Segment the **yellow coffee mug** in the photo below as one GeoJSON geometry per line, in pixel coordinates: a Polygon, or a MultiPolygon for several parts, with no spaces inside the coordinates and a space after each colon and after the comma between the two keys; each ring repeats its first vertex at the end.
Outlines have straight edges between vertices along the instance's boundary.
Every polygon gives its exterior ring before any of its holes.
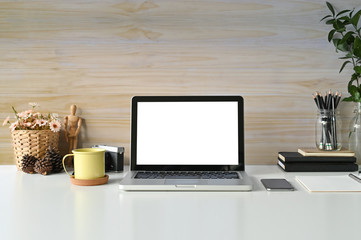
{"type": "Polygon", "coordinates": [[[74,179],[86,180],[100,178],[105,176],[105,149],[95,148],[81,148],[79,149],[72,150],[73,154],[68,154],[64,156],[62,161],[64,169],[67,174],[72,177],[67,171],[65,165],[65,159],[70,156],[74,156],[74,179]]]}

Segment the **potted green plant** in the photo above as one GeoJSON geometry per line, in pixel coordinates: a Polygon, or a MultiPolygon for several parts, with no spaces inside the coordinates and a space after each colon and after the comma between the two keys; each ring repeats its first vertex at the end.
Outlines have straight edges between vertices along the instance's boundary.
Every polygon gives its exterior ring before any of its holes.
{"type": "Polygon", "coordinates": [[[331,30],[328,34],[328,41],[333,43],[337,52],[343,53],[343,56],[338,58],[344,60],[339,71],[340,74],[346,66],[352,66],[353,72],[347,86],[347,90],[350,95],[343,99],[343,101],[357,103],[357,106],[355,110],[355,116],[352,121],[349,136],[349,148],[354,151],[359,162],[361,159],[361,87],[360,83],[361,79],[361,24],[360,19],[361,13],[361,9],[357,11],[354,9],[347,9],[339,11],[330,3],[326,1],[326,4],[330,12],[330,14],[322,18],[321,21],[325,21],[326,24],[331,26],[331,30]]]}

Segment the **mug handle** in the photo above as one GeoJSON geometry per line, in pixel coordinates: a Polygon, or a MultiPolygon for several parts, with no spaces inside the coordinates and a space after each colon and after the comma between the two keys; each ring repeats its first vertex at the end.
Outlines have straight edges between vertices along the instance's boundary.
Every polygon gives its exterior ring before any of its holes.
{"type": "Polygon", "coordinates": [[[62,160],[63,166],[64,169],[67,174],[71,177],[73,176],[71,175],[70,175],[66,169],[65,164],[65,160],[67,157],[74,156],[74,154],[68,154],[64,156],[62,160]]]}

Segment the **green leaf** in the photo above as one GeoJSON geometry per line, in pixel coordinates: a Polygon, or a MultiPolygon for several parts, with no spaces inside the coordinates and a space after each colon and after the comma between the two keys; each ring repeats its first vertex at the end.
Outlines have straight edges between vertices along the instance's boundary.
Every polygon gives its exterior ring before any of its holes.
{"type": "Polygon", "coordinates": [[[344,10],[340,12],[336,15],[336,17],[343,14],[351,11],[352,10],[344,10]]]}
{"type": "Polygon", "coordinates": [[[341,39],[337,38],[336,38],[332,40],[334,41],[333,42],[334,46],[337,46],[341,39]]]}
{"type": "Polygon", "coordinates": [[[361,58],[361,39],[358,37],[356,37],[354,41],[353,48],[353,53],[356,57],[361,58]]]}
{"type": "Polygon", "coordinates": [[[342,20],[352,23],[350,22],[351,20],[351,18],[347,16],[343,16],[337,19],[342,20]]]}
{"type": "Polygon", "coordinates": [[[347,29],[344,27],[337,29],[338,30],[336,31],[341,33],[345,31],[347,29]]]}
{"type": "Polygon", "coordinates": [[[361,10],[359,10],[351,19],[351,23],[357,28],[358,23],[361,15],[361,10]]]}
{"type": "Polygon", "coordinates": [[[350,93],[351,92],[351,88],[356,86],[352,85],[355,80],[357,80],[357,75],[356,74],[352,74],[351,80],[348,82],[348,92],[350,93]]]}
{"type": "Polygon", "coordinates": [[[351,80],[349,81],[353,81],[358,79],[358,76],[355,72],[353,75],[352,73],[351,80]]]}
{"type": "Polygon", "coordinates": [[[326,1],[326,4],[329,9],[331,12],[334,17],[335,15],[335,11],[331,3],[330,3],[326,1]]]}
{"type": "Polygon", "coordinates": [[[345,61],[342,66],[340,70],[339,71],[340,74],[344,68],[347,64],[351,63],[351,61],[345,61]]]}
{"type": "Polygon", "coordinates": [[[352,57],[353,56],[349,53],[347,54],[345,54],[347,55],[343,57],[339,57],[339,59],[343,60],[344,59],[351,59],[352,57]]]}
{"type": "Polygon", "coordinates": [[[360,93],[357,88],[356,86],[352,85],[351,84],[349,91],[350,95],[353,97],[354,101],[359,101],[360,99],[360,93]]]}
{"type": "Polygon", "coordinates": [[[354,42],[353,37],[353,35],[354,33],[350,31],[346,33],[339,43],[339,44],[343,44],[347,42],[348,43],[351,41],[348,41],[351,37],[352,41],[350,42],[354,42]]]}
{"type": "Polygon", "coordinates": [[[337,31],[334,29],[330,31],[328,35],[328,40],[330,43],[334,35],[334,33],[337,31]]]}
{"type": "Polygon", "coordinates": [[[328,25],[333,25],[335,21],[335,19],[329,19],[331,20],[327,20],[326,23],[328,25]]]}
{"type": "Polygon", "coordinates": [[[328,18],[333,17],[330,15],[328,15],[324,17],[320,20],[320,22],[328,18]]]}
{"type": "Polygon", "coordinates": [[[361,74],[361,66],[356,66],[355,65],[354,70],[356,73],[361,74]]]}
{"type": "Polygon", "coordinates": [[[342,16],[344,17],[340,17],[339,20],[343,20],[343,22],[342,22],[344,26],[350,25],[351,23],[351,19],[347,16],[342,16]]]}
{"type": "Polygon", "coordinates": [[[338,52],[337,50],[339,50],[343,52],[349,52],[348,45],[345,43],[341,44],[340,42],[342,41],[339,39],[333,39],[333,44],[335,45],[336,49],[336,52],[338,52]]]}
{"type": "Polygon", "coordinates": [[[338,49],[343,52],[349,52],[348,45],[346,44],[340,44],[339,46],[338,44],[338,49]]]}
{"type": "Polygon", "coordinates": [[[346,31],[345,24],[339,20],[336,20],[336,22],[335,20],[333,24],[334,30],[335,28],[337,32],[342,32],[346,31]]]}
{"type": "Polygon", "coordinates": [[[340,43],[340,39],[334,39],[332,40],[334,45],[336,49],[336,52],[338,52],[338,46],[337,48],[339,41],[340,43]]]}
{"type": "Polygon", "coordinates": [[[352,96],[344,98],[343,99],[342,101],[349,102],[354,102],[354,100],[352,96]]]}
{"type": "Polygon", "coordinates": [[[356,94],[353,96],[354,100],[358,102],[359,101],[361,100],[360,95],[360,94],[358,91],[354,93],[356,94]]]}

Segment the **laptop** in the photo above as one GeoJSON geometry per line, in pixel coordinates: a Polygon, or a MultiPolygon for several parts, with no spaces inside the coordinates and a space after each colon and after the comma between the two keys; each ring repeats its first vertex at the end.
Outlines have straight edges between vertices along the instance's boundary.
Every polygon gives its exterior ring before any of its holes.
{"type": "Polygon", "coordinates": [[[130,172],[120,181],[119,189],[127,191],[252,191],[252,183],[245,172],[244,145],[244,105],[242,96],[134,96],[131,102],[131,147],[130,172]]]}

